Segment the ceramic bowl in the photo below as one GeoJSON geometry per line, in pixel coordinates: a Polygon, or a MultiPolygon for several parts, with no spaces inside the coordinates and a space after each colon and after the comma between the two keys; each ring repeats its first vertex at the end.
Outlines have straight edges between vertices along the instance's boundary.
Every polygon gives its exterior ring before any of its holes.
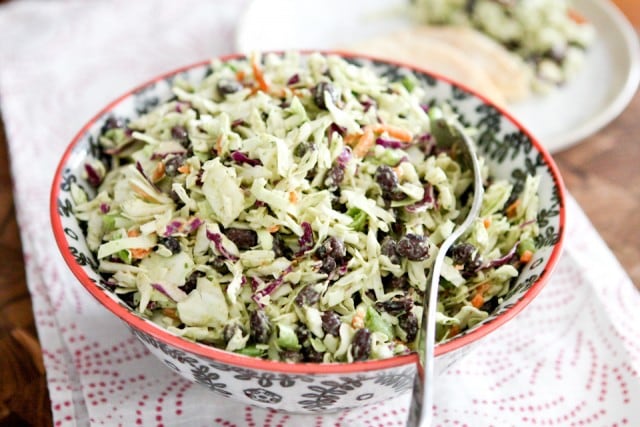
{"type": "MultiPolygon", "coordinates": [[[[52,186],[50,211],[54,235],[63,257],[80,284],[107,309],[122,320],[148,349],[168,367],[191,381],[201,384],[217,395],[232,398],[247,404],[300,413],[335,411],[383,401],[410,391],[416,370],[416,355],[412,354],[380,360],[338,364],[319,364],[274,362],[240,355],[190,341],[175,335],[136,313],[107,288],[97,270],[97,262],[86,244],[81,226],[72,213],[71,183],[75,182],[90,191],[90,187],[83,177],[83,168],[88,158],[98,155],[98,137],[105,120],[112,115],[128,118],[137,117],[172,96],[171,83],[176,76],[196,83],[211,70],[208,61],[184,67],[158,77],[124,94],[108,105],[87,123],[71,142],[61,159],[52,186]]],[[[431,97],[424,102],[449,102],[464,124],[474,125],[478,130],[477,142],[479,153],[485,157],[494,175],[521,185],[527,174],[536,174],[542,179],[539,190],[540,207],[538,218],[541,233],[538,242],[539,249],[517,279],[509,293],[491,316],[481,323],[436,347],[436,372],[442,372],[462,357],[485,336],[503,325],[533,300],[548,279],[559,257],[563,239],[565,212],[565,200],[561,178],[551,157],[529,132],[517,123],[508,113],[468,90],[464,86],[425,71],[387,62],[341,54],[349,60],[372,67],[379,73],[395,77],[411,72],[427,90],[431,97]]],[[[228,56],[220,60],[238,59],[238,56],[228,56]]]]}

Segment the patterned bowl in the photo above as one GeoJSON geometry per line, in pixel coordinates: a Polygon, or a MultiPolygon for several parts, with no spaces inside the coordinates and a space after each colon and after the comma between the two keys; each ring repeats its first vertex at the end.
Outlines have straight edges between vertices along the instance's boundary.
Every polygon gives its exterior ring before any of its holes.
{"type": "MultiPolygon", "coordinates": [[[[203,385],[216,394],[254,405],[286,411],[305,413],[340,410],[387,400],[411,389],[416,369],[416,355],[412,354],[380,360],[338,364],[319,364],[274,362],[236,354],[187,340],[173,334],[133,311],[106,287],[97,270],[97,263],[86,244],[81,226],[72,213],[71,183],[76,183],[87,189],[91,188],[82,176],[86,159],[100,155],[97,140],[105,120],[111,115],[122,117],[137,117],[172,96],[171,83],[176,76],[195,82],[203,78],[210,69],[209,62],[201,62],[163,75],[130,91],[109,104],[85,125],[71,142],[60,161],[52,186],[50,212],[55,239],[66,262],[79,281],[104,307],[123,320],[144,345],[167,366],[189,380],[203,385]]],[[[563,184],[553,160],[541,145],[507,113],[461,85],[427,72],[398,64],[341,54],[350,60],[370,66],[383,75],[398,77],[411,72],[433,97],[424,102],[449,102],[464,124],[475,126],[478,130],[477,142],[479,153],[484,155],[494,175],[522,185],[527,174],[540,176],[540,209],[537,217],[541,232],[537,244],[538,250],[519,276],[503,302],[486,320],[436,347],[436,371],[441,372],[461,358],[485,336],[515,316],[537,295],[549,277],[559,257],[563,240],[565,209],[563,184]]],[[[235,59],[240,56],[228,56],[221,60],[235,59]]]]}

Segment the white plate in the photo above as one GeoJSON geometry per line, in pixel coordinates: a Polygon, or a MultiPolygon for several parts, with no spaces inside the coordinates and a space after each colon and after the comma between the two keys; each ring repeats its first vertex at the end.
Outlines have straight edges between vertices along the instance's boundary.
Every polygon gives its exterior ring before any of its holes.
{"type": "MultiPolygon", "coordinates": [[[[541,96],[510,106],[511,112],[552,152],[566,148],[593,134],[618,116],[630,102],[640,82],[640,46],[636,32],[620,11],[609,0],[574,0],[575,8],[595,25],[597,32],[597,40],[588,52],[584,69],[565,86],[546,96],[541,96]]],[[[236,49],[245,53],[253,51],[299,49],[336,49],[367,38],[407,27],[412,24],[402,11],[408,0],[325,0],[318,2],[303,0],[254,0],[249,5],[239,24],[236,36],[236,49]]]]}

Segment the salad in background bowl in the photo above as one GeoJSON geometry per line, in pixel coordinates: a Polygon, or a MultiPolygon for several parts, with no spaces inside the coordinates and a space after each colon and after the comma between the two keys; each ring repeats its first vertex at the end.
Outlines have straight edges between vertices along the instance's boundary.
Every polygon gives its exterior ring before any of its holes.
{"type": "Polygon", "coordinates": [[[121,318],[144,344],[170,368],[222,395],[260,406],[296,412],[336,410],[377,402],[410,390],[415,372],[415,345],[429,265],[457,217],[465,212],[471,177],[453,154],[436,148],[437,123],[459,120],[474,136],[485,172],[485,200],[479,220],[450,252],[441,283],[436,368],[442,372],[484,336],[518,313],[540,290],[560,255],[564,226],[564,200],[561,180],[550,156],[507,114],[459,85],[423,71],[375,59],[330,53],[288,53],[228,57],[183,68],[134,89],[105,108],[81,130],[62,157],[52,188],[51,211],[54,233],[65,260],[82,285],[109,310],[121,318]]]}

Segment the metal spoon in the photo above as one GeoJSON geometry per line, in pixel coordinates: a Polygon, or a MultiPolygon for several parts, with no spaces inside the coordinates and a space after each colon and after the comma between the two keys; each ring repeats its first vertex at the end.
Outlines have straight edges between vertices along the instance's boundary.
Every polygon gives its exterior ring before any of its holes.
{"type": "Polygon", "coordinates": [[[472,204],[470,209],[463,222],[456,227],[452,233],[441,245],[428,278],[429,288],[424,298],[423,305],[424,309],[422,323],[418,339],[418,351],[419,355],[418,372],[414,379],[413,392],[407,423],[407,427],[431,427],[433,415],[432,411],[433,401],[434,377],[435,319],[440,273],[446,253],[451,246],[469,227],[478,215],[481,206],[483,195],[483,188],[479,165],[472,142],[458,122],[448,122],[443,117],[432,117],[431,124],[431,131],[438,147],[450,148],[453,154],[464,167],[473,169],[474,179],[474,188],[472,204]]]}

